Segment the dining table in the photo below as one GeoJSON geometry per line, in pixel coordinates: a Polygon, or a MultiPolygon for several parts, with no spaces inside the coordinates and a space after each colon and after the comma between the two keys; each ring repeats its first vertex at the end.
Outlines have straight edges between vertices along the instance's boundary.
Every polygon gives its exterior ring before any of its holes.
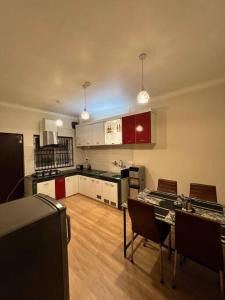
{"type": "MultiPolygon", "coordinates": [[[[136,200],[151,204],[154,206],[155,218],[159,220],[167,223],[171,225],[171,226],[175,226],[175,210],[183,209],[183,204],[181,200],[180,196],[157,191],[146,189],[141,192],[137,196],[136,200]]],[[[225,244],[225,207],[221,204],[216,202],[206,201],[188,197],[183,198],[190,203],[191,203],[192,213],[218,222],[221,224],[221,243],[225,244]]],[[[127,221],[126,219],[128,206],[126,201],[122,204],[123,216],[123,233],[124,257],[127,258],[127,250],[131,244],[131,240],[127,240],[127,221]]],[[[135,234],[134,239],[139,235],[135,234]]]]}

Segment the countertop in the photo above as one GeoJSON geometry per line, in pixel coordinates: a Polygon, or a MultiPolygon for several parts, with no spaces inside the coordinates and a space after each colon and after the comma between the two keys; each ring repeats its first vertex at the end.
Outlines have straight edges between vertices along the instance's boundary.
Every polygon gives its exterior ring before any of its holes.
{"type": "Polygon", "coordinates": [[[30,175],[26,176],[26,178],[34,182],[41,182],[57,178],[58,177],[66,177],[74,175],[81,175],[94,178],[117,183],[120,183],[121,179],[122,179],[120,175],[116,173],[104,171],[102,170],[80,170],[73,168],[75,169],[70,169],[62,171],[59,172],[59,174],[43,177],[38,178],[32,175],[30,175]]]}

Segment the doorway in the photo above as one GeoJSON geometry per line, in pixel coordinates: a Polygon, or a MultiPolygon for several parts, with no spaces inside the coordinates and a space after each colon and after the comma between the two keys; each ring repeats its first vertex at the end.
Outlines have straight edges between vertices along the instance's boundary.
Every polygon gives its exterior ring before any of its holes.
{"type": "Polygon", "coordinates": [[[8,200],[9,201],[20,198],[24,196],[24,183],[23,179],[24,175],[24,157],[23,138],[23,134],[5,133],[0,133],[0,203],[4,203],[8,200]],[[10,194],[17,184],[18,184],[17,188],[15,190],[10,196],[10,194]],[[21,181],[18,185],[19,180],[21,181]]]}

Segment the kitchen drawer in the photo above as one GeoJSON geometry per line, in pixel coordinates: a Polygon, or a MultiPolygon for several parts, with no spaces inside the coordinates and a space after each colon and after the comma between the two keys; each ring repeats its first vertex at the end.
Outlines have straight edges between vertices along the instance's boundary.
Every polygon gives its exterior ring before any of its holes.
{"type": "Polygon", "coordinates": [[[51,197],[55,199],[55,180],[48,180],[50,181],[46,181],[38,183],[37,184],[37,193],[41,193],[51,197]]]}

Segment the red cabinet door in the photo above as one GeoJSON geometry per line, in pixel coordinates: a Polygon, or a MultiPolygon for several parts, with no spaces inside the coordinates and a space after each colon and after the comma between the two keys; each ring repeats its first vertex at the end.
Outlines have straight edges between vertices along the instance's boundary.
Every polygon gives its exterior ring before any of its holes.
{"type": "Polygon", "coordinates": [[[56,178],[55,181],[55,196],[56,200],[57,200],[61,199],[65,197],[65,178],[63,177],[58,177],[60,178],[56,178]]]}
{"type": "Polygon", "coordinates": [[[131,116],[122,117],[122,140],[123,144],[135,144],[135,115],[131,115],[131,116]]]}
{"type": "Polygon", "coordinates": [[[145,143],[151,143],[151,112],[144,112],[146,113],[136,114],[135,117],[135,136],[136,144],[145,143]]]}

